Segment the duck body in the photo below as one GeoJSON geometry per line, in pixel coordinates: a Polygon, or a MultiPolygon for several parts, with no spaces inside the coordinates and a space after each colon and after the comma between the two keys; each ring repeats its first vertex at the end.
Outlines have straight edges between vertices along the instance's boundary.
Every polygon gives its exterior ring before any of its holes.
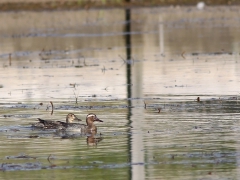
{"type": "Polygon", "coordinates": [[[38,118],[38,122],[34,124],[32,124],[32,127],[36,128],[49,129],[65,129],[64,125],[63,127],[64,122],[66,124],[78,124],[76,123],[71,123],[76,120],[81,121],[81,119],[77,118],[73,113],[69,113],[66,117],[66,122],[57,121],[45,120],[38,118]]]}
{"type": "Polygon", "coordinates": [[[60,122],[59,121],[60,125],[58,125],[62,127],[58,129],[61,129],[59,130],[68,131],[72,131],[82,133],[84,133],[84,131],[87,127],[88,126],[84,124],[74,123],[70,123],[60,122]]]}
{"type": "Polygon", "coordinates": [[[61,123],[57,122],[58,121],[45,120],[38,118],[38,121],[40,121],[34,124],[32,124],[32,127],[38,128],[49,129],[60,129],[62,128],[61,123]]]}
{"type": "Polygon", "coordinates": [[[82,134],[93,133],[93,132],[95,133],[97,132],[97,128],[94,123],[95,121],[102,122],[104,122],[98,118],[95,114],[91,113],[87,115],[86,120],[86,124],[72,123],[67,123],[58,121],[61,125],[61,129],[65,131],[73,131],[78,132],[82,134]]]}

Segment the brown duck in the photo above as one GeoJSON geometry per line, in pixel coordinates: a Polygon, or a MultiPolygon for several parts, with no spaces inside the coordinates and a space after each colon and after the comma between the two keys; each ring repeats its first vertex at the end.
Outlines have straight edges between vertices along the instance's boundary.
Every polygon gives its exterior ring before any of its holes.
{"type": "Polygon", "coordinates": [[[49,129],[65,129],[65,127],[61,124],[70,124],[74,121],[83,121],[80,119],[75,115],[73,113],[69,113],[66,117],[66,122],[57,121],[45,120],[38,118],[38,122],[34,124],[32,124],[32,127],[38,128],[49,129]]]}

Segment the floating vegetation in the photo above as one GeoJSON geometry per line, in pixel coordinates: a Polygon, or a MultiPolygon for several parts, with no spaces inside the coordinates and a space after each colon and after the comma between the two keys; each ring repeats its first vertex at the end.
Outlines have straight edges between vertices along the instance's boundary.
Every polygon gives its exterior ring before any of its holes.
{"type": "Polygon", "coordinates": [[[23,154],[16,156],[6,156],[6,159],[35,159],[38,157],[34,157],[23,154]]]}
{"type": "Polygon", "coordinates": [[[53,113],[53,109],[54,109],[52,101],[50,101],[51,107],[52,107],[51,116],[53,113]]]}
{"type": "Polygon", "coordinates": [[[181,54],[182,58],[185,59],[186,59],[184,55],[185,53],[185,52],[184,50],[181,54]]]}
{"type": "Polygon", "coordinates": [[[217,55],[215,56],[220,55],[233,55],[233,53],[231,52],[226,52],[222,51],[224,52],[216,52],[204,53],[192,52],[191,55],[194,56],[207,55],[217,55]]]}
{"type": "Polygon", "coordinates": [[[3,171],[12,171],[27,170],[38,170],[42,169],[42,164],[38,162],[34,163],[32,163],[28,162],[28,163],[17,164],[13,163],[2,163],[0,166],[0,170],[3,171]]]}

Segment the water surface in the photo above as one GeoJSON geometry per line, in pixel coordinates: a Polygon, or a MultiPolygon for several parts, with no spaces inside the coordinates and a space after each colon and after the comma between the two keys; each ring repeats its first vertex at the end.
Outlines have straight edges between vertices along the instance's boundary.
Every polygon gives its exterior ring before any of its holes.
{"type": "Polygon", "coordinates": [[[239,61],[239,7],[212,7],[199,11],[193,7],[179,8],[143,8],[127,10],[121,9],[104,10],[37,12],[11,12],[1,13],[0,22],[5,25],[0,27],[1,50],[0,55],[0,94],[0,139],[1,179],[23,179],[27,177],[33,179],[51,178],[56,179],[114,179],[238,179],[239,152],[238,147],[240,107],[238,100],[239,93],[238,86],[240,80],[239,61]],[[84,135],[66,139],[54,131],[33,130],[30,125],[39,118],[65,121],[65,115],[71,112],[84,119],[88,113],[92,112],[105,122],[97,123],[98,133],[93,137],[84,135]],[[50,100],[54,106],[52,114],[50,100]]]}

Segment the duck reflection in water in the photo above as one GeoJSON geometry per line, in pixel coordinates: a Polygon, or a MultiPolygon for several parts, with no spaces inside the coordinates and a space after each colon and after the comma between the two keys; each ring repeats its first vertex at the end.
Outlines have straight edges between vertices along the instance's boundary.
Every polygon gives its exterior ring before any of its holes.
{"type": "Polygon", "coordinates": [[[75,139],[83,137],[87,137],[86,140],[88,146],[94,146],[98,145],[99,142],[103,140],[103,136],[102,138],[100,133],[100,136],[95,136],[98,134],[95,132],[90,133],[86,134],[73,134],[69,132],[61,132],[61,135],[58,131],[57,134],[59,137],[60,135],[62,139],[75,139]]]}
{"type": "Polygon", "coordinates": [[[103,140],[102,136],[101,138],[101,132],[99,137],[95,137],[96,133],[95,132],[93,133],[89,136],[87,136],[86,142],[87,140],[87,145],[92,146],[96,146],[99,142],[103,140]]]}

